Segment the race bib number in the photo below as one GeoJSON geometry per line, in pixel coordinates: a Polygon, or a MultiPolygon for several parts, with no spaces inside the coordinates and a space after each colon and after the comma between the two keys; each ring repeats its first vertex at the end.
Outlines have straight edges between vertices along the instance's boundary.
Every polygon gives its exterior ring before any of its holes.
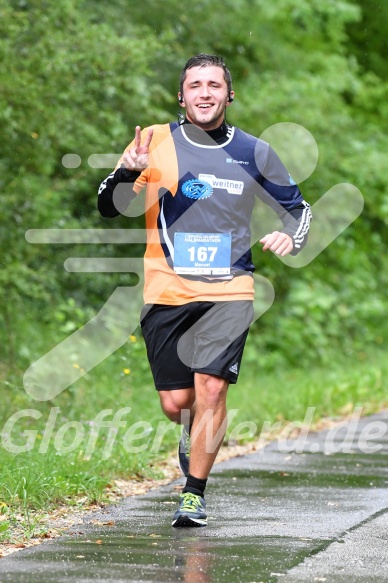
{"type": "Polygon", "coordinates": [[[190,274],[219,275],[230,274],[231,258],[231,234],[217,233],[175,233],[174,240],[174,271],[178,274],[190,274]]]}

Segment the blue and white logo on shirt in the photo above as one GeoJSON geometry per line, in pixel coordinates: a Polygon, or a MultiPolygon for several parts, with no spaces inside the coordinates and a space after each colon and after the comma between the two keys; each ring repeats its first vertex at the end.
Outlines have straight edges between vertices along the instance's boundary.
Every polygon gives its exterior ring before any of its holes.
{"type": "Polygon", "coordinates": [[[182,184],[182,193],[187,197],[193,199],[205,199],[209,197],[213,194],[213,189],[211,185],[207,182],[202,180],[196,179],[191,179],[182,184]]]}

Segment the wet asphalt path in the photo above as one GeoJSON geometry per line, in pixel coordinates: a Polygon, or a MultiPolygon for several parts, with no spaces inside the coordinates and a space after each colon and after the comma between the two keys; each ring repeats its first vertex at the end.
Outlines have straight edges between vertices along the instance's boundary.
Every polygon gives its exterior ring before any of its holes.
{"type": "Polygon", "coordinates": [[[170,526],[171,516],[177,506],[178,485],[183,483],[183,479],[141,496],[128,498],[120,504],[93,515],[83,526],[79,525],[65,537],[30,548],[0,560],[0,583],[88,583],[93,581],[122,583],[126,582],[249,583],[267,582],[296,583],[321,581],[355,583],[388,583],[388,412],[352,422],[341,429],[309,435],[298,448],[301,453],[289,452],[292,442],[272,443],[261,452],[223,462],[215,466],[210,479],[206,496],[209,514],[209,524],[207,528],[174,529],[170,526]],[[378,451],[370,451],[373,443],[378,451]]]}

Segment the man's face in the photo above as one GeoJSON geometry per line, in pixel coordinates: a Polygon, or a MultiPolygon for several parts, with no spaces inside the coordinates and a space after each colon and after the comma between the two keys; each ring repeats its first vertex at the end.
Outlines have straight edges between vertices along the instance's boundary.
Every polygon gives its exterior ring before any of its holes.
{"type": "MultiPolygon", "coordinates": [[[[186,108],[186,116],[189,121],[206,131],[219,127],[224,119],[224,108],[230,105],[227,84],[224,78],[223,68],[216,66],[203,66],[201,67],[194,67],[187,70],[185,80],[183,84],[183,96],[184,100],[181,105],[186,108]]],[[[235,94],[231,92],[232,96],[235,94]]]]}

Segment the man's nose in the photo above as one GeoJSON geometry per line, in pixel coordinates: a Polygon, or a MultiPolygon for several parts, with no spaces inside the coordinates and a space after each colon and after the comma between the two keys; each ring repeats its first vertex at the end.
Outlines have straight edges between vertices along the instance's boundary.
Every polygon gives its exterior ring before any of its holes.
{"type": "Polygon", "coordinates": [[[211,93],[208,86],[207,85],[203,85],[202,87],[201,85],[201,97],[207,98],[208,97],[212,94],[211,93]]]}

